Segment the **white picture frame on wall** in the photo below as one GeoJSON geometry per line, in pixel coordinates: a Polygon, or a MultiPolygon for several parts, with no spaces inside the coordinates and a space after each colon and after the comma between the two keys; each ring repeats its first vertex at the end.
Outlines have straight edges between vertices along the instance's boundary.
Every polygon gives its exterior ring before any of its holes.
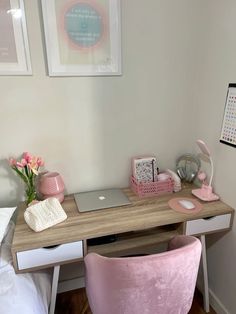
{"type": "Polygon", "coordinates": [[[49,76],[100,76],[121,75],[121,40],[120,5],[120,0],[41,0],[42,6],[44,28],[48,67],[49,76]]]}
{"type": "Polygon", "coordinates": [[[29,46],[26,23],[24,4],[23,0],[1,0],[0,3],[0,75],[32,75],[32,71],[30,53],[29,46]]]}

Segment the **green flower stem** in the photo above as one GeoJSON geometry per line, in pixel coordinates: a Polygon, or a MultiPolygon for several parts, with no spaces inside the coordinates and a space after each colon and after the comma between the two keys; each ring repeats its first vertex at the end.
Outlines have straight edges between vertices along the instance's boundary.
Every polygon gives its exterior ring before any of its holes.
{"type": "Polygon", "coordinates": [[[35,186],[33,185],[28,185],[26,191],[26,197],[27,197],[26,201],[27,205],[32,202],[32,201],[36,199],[36,193],[35,186]]]}
{"type": "Polygon", "coordinates": [[[12,168],[20,177],[24,182],[26,186],[26,192],[25,190],[26,196],[26,201],[27,205],[37,198],[37,194],[36,196],[35,181],[36,175],[28,169],[27,170],[27,166],[24,167],[21,172],[16,166],[13,166],[12,168]],[[25,174],[23,172],[24,170],[25,174]]]}
{"type": "Polygon", "coordinates": [[[28,177],[29,175],[27,164],[24,168],[26,176],[28,177]]]}

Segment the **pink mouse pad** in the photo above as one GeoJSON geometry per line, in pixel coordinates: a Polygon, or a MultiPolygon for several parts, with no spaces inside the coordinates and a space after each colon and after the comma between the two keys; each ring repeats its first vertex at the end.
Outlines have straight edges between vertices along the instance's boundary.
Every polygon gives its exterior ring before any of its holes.
{"type": "Polygon", "coordinates": [[[169,201],[168,204],[172,209],[178,212],[189,214],[200,212],[202,209],[202,204],[200,202],[193,198],[177,197],[179,198],[174,198],[169,201]],[[192,202],[194,206],[195,207],[191,209],[187,209],[182,206],[179,202],[181,200],[186,200],[192,202]]]}

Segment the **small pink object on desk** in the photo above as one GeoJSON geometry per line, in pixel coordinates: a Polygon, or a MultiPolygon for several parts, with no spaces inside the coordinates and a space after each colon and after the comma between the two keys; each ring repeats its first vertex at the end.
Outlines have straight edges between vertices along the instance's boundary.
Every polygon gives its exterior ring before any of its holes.
{"type": "Polygon", "coordinates": [[[63,180],[60,174],[56,172],[47,172],[41,176],[39,183],[39,190],[40,194],[42,194],[43,199],[46,199],[50,197],[54,197],[58,199],[60,201],[58,202],[63,202],[64,198],[64,188],[65,188],[63,180]]]}
{"type": "Polygon", "coordinates": [[[214,201],[219,200],[219,196],[213,193],[213,191],[212,186],[206,185],[207,184],[202,184],[202,187],[198,189],[192,190],[192,194],[200,199],[204,201],[214,201]]]}
{"type": "Polygon", "coordinates": [[[193,198],[179,197],[178,198],[174,198],[169,201],[168,204],[172,209],[178,212],[189,214],[194,214],[201,211],[202,209],[202,204],[197,200],[193,198]],[[181,204],[185,204],[183,203],[181,203],[182,201],[186,201],[193,204],[194,207],[190,209],[188,209],[181,204]]]}
{"type": "Polygon", "coordinates": [[[158,175],[160,180],[159,181],[151,182],[138,182],[132,175],[130,179],[130,183],[132,191],[140,197],[148,197],[155,196],[167,193],[172,193],[174,184],[173,180],[169,175],[165,173],[162,173],[158,175]]]}

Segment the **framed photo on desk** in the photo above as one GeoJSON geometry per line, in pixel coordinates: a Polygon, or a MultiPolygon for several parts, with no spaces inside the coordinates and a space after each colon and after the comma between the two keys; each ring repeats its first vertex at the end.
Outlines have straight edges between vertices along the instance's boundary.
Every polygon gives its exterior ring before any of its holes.
{"type": "Polygon", "coordinates": [[[120,0],[42,0],[42,7],[46,46],[49,76],[94,76],[121,75],[121,48],[120,15],[120,0]]]}

